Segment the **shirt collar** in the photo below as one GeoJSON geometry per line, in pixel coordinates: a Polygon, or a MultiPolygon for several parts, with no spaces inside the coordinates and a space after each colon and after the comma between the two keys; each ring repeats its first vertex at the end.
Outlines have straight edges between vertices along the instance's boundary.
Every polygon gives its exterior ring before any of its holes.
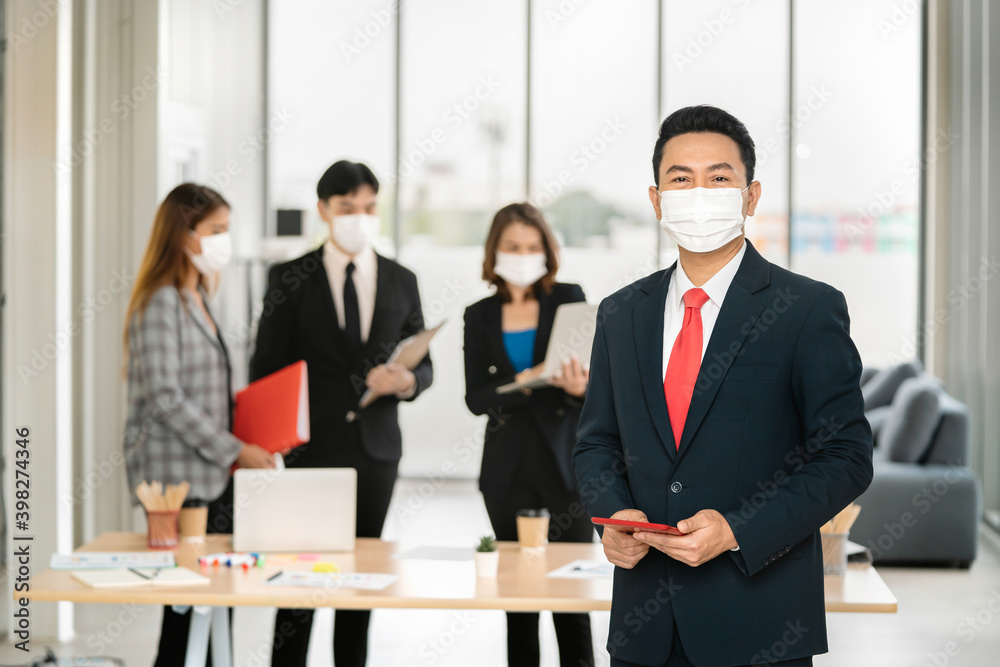
{"type": "MultiPolygon", "coordinates": [[[[701,288],[707,294],[711,302],[721,309],[723,301],[744,257],[747,245],[745,237],[743,243],[738,253],[710,279],[701,288]]],[[[676,263],[672,287],[674,287],[670,305],[676,310],[683,310],[683,294],[695,287],[693,283],[687,275],[678,259],[676,263]]]]}
{"type": "Polygon", "coordinates": [[[374,275],[376,264],[376,255],[371,245],[352,257],[335,245],[332,240],[328,240],[324,245],[324,259],[331,271],[341,274],[345,273],[348,263],[354,262],[356,271],[362,275],[374,275]]]}

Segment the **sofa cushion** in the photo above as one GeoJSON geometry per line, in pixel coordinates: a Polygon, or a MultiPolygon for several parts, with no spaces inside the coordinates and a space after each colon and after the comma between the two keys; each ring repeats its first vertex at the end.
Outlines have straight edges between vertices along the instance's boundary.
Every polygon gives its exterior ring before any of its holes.
{"type": "Polygon", "coordinates": [[[880,431],[892,409],[892,405],[885,405],[865,411],[865,415],[871,427],[876,446],[877,445],[880,431]]]}
{"type": "Polygon", "coordinates": [[[899,387],[904,380],[919,376],[923,369],[921,364],[917,359],[881,369],[862,386],[862,392],[866,411],[874,408],[891,404],[899,387]]]}
{"type": "Polygon", "coordinates": [[[936,432],[940,417],[940,385],[931,377],[923,376],[905,380],[899,387],[892,403],[892,408],[880,430],[880,448],[885,450],[890,460],[896,462],[919,463],[928,451],[936,432]]]}
{"type": "Polygon", "coordinates": [[[926,456],[921,462],[955,466],[968,466],[970,462],[971,447],[970,434],[970,409],[962,402],[943,391],[940,394],[939,410],[941,417],[933,441],[926,456]]]}
{"type": "Polygon", "coordinates": [[[859,384],[863,386],[879,372],[879,369],[876,367],[868,366],[864,366],[861,375],[859,384]]]}

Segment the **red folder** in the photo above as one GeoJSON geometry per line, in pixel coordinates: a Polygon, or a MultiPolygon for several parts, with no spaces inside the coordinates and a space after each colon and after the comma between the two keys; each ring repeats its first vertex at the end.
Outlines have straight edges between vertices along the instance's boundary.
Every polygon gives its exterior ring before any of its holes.
{"type": "Polygon", "coordinates": [[[257,445],[273,453],[283,452],[310,440],[310,424],[308,394],[308,380],[306,363],[303,359],[252,383],[236,394],[233,434],[245,443],[257,445]]]}

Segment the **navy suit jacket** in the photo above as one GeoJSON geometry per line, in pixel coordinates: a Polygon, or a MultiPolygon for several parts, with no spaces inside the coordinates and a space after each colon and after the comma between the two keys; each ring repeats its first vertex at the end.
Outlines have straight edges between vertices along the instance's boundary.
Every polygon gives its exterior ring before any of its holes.
{"type": "Polygon", "coordinates": [[[729,522],[740,547],[693,568],[652,549],[632,570],[615,568],[609,647],[612,656],[641,665],[663,665],[670,652],[674,622],[692,662],[709,667],[754,664],[804,657],[827,651],[820,527],[868,488],[872,475],[872,433],[864,414],[860,387],[861,361],[850,336],[846,300],[838,290],[766,262],[749,242],[745,255],[726,296],[705,353],[679,445],[676,449],[664,395],[662,367],[665,298],[674,266],[639,280],[601,302],[591,363],[590,380],[573,458],[581,499],[592,516],[607,517],[627,507],[644,511],[651,522],[674,524],[704,509],[717,509],[729,522]]]}

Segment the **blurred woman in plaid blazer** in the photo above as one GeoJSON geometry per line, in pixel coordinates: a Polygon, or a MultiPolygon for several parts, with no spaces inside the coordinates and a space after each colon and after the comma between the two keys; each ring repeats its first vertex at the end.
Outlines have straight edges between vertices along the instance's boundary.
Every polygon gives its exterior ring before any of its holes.
{"type": "MultiPolygon", "coordinates": [[[[124,441],[129,486],[133,491],[132,504],[139,504],[133,489],[144,480],[175,484],[185,481],[191,484],[186,504],[208,504],[208,532],[231,532],[232,507],[230,469],[233,463],[250,468],[274,467],[273,456],[261,447],[240,441],[230,432],[233,403],[228,352],[207,303],[212,286],[233,252],[228,228],[230,206],[216,190],[187,182],[171,191],[159,208],[131,295],[126,322],[125,347],[128,358],[128,413],[124,441]]],[[[156,666],[183,664],[190,617],[165,606],[156,666]]]]}

